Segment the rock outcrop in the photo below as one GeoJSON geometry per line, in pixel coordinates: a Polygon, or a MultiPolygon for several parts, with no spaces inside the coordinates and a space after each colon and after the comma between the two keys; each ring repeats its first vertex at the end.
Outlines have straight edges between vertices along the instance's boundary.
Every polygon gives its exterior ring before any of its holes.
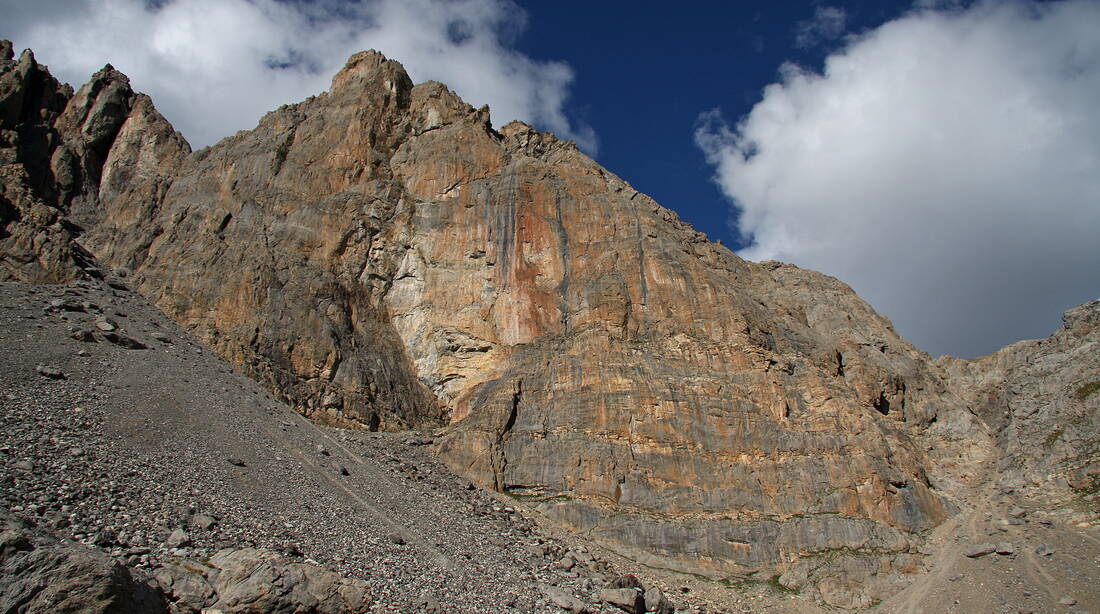
{"type": "Polygon", "coordinates": [[[267,613],[360,614],[366,612],[372,603],[369,584],[362,580],[347,578],[314,565],[294,561],[273,552],[249,548],[221,550],[208,560],[179,558],[158,568],[153,576],[135,578],[129,569],[97,548],[61,539],[14,516],[5,509],[0,509],[0,596],[1,611],[32,614],[89,613],[118,614],[194,613],[216,611],[228,614],[267,613]]]}
{"type": "Polygon", "coordinates": [[[73,252],[72,228],[58,208],[49,169],[50,151],[58,140],[52,124],[64,110],[72,89],[59,83],[38,63],[28,49],[15,61],[10,42],[4,41],[0,43],[0,281],[58,282],[69,281],[80,275],[78,255],[73,252]]]}
{"type": "Polygon", "coordinates": [[[77,543],[64,541],[49,533],[39,530],[14,516],[4,509],[0,510],[0,611],[33,614],[77,613],[136,614],[168,612],[166,604],[153,584],[135,579],[127,568],[97,549],[77,543]]]}
{"type": "Polygon", "coordinates": [[[217,553],[207,561],[183,560],[163,566],[156,572],[156,579],[177,611],[183,613],[203,612],[293,614],[304,612],[315,614],[365,614],[371,605],[370,588],[365,581],[347,578],[307,563],[295,562],[275,553],[254,549],[227,549],[217,553]]]}
{"type": "Polygon", "coordinates": [[[951,375],[951,384],[991,429],[1001,452],[996,471],[998,483],[1005,488],[1029,490],[1042,497],[1056,493],[1064,498],[1076,491],[1082,493],[1095,492],[1100,485],[1100,371],[1100,301],[1092,301],[1065,312],[1062,327],[1047,339],[1018,342],[987,356],[968,361],[946,358],[940,360],[951,375]]]}
{"type": "MultiPolygon", "coordinates": [[[[935,362],[898,336],[891,325],[838,280],[786,264],[746,262],[700,233],[566,142],[516,121],[494,131],[486,108],[475,110],[438,82],[414,85],[400,65],[372,51],[353,55],[327,92],[267,114],[256,127],[196,153],[117,72],[105,68],[75,96],[49,99],[50,164],[38,196],[100,261],[132,273],[130,283],[225,358],[315,420],[381,430],[450,423],[438,451],[451,467],[484,485],[539,501],[542,512],[658,565],[724,576],[780,566],[801,555],[840,550],[892,556],[951,514],[995,442],[989,428],[968,409],[976,400],[946,376],[969,367],[935,362]]],[[[33,177],[39,163],[26,156],[12,162],[33,177]]]]}

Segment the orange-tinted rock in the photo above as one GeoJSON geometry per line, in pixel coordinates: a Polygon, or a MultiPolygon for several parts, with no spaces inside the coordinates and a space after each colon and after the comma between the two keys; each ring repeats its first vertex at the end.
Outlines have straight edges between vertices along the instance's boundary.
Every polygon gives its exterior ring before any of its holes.
{"type": "Polygon", "coordinates": [[[136,287],[227,359],[318,421],[386,429],[449,423],[439,451],[452,468],[489,487],[543,496],[542,512],[657,564],[725,574],[781,564],[794,555],[837,549],[895,553],[909,548],[909,535],[933,527],[953,511],[952,498],[966,486],[966,466],[992,447],[987,431],[946,383],[941,367],[897,336],[890,324],[835,278],[776,263],[749,263],[714,243],[567,143],[516,121],[493,131],[486,109],[472,109],[440,83],[413,85],[400,65],[370,51],[352,57],[331,91],[270,113],[256,127],[194,154],[144,97],[129,94],[123,122],[91,122],[81,109],[114,108],[94,101],[117,98],[108,84],[76,97],[60,126],[60,143],[90,160],[99,140],[73,136],[93,124],[115,132],[95,186],[56,191],[89,226],[80,240],[104,261],[131,270],[136,287]]]}
{"type": "Polygon", "coordinates": [[[440,451],[453,468],[491,487],[563,496],[563,503],[545,505],[545,513],[633,548],[666,555],[689,567],[729,572],[785,560],[789,554],[844,547],[888,551],[908,548],[905,533],[925,530],[943,520],[952,505],[931,487],[920,433],[946,407],[941,375],[847,287],[825,276],[777,264],[750,264],[711,242],[569,144],[517,122],[494,132],[485,109],[474,110],[437,82],[413,86],[399,65],[371,52],[353,56],[328,93],[268,114],[254,131],[239,134],[183,160],[156,207],[147,207],[155,175],[116,182],[134,164],[113,150],[102,175],[113,188],[99,200],[108,220],[142,220],[128,225],[106,220],[85,241],[113,265],[132,268],[138,288],[223,355],[319,420],[382,427],[451,422],[440,451]]]}

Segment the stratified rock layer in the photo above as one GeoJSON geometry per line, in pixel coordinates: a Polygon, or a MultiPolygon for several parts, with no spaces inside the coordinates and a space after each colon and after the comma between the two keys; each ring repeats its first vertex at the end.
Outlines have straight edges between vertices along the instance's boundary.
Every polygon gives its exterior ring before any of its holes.
{"type": "MultiPolygon", "coordinates": [[[[450,422],[439,452],[452,467],[487,486],[541,499],[544,513],[663,565],[726,575],[774,565],[801,554],[840,549],[888,553],[909,549],[909,536],[942,522],[966,488],[970,468],[993,449],[989,431],[945,379],[944,368],[897,336],[890,324],[836,279],[783,264],[743,262],[580,152],[574,145],[516,122],[494,131],[486,108],[472,109],[440,83],[413,84],[399,64],[367,51],[352,57],[325,94],[271,112],[256,127],[194,154],[145,98],[130,91],[124,77],[107,68],[51,115],[47,181],[40,191],[100,260],[130,272],[137,288],[223,356],[316,420],[382,429],[450,422]]],[[[31,177],[44,162],[25,157],[20,165],[31,177]]]]}
{"type": "Polygon", "coordinates": [[[952,385],[990,427],[1001,451],[997,469],[998,482],[1005,488],[1036,490],[1037,495],[1073,490],[1083,493],[1095,492],[1100,485],[1100,307],[1100,301],[1093,301],[1064,312],[1062,327],[1047,339],[1024,341],[1006,347],[990,355],[969,361],[947,358],[940,361],[950,372],[952,385]]]}

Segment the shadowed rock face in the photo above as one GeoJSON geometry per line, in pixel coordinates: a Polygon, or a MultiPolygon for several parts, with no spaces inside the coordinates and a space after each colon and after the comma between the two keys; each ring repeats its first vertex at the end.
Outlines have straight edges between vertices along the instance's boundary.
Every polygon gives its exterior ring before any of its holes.
{"type": "Polygon", "coordinates": [[[889,553],[909,548],[907,534],[933,527],[949,514],[968,465],[991,448],[986,429],[946,385],[942,371],[841,282],[784,264],[743,262],[577,150],[575,146],[516,122],[494,131],[486,109],[475,110],[437,82],[413,85],[400,65],[368,51],[351,58],[328,92],[268,114],[257,127],[193,154],[144,96],[131,93],[121,76],[105,68],[71,100],[52,125],[61,151],[71,151],[74,182],[54,180],[54,202],[85,228],[80,241],[106,264],[131,269],[136,287],[227,359],[317,420],[389,429],[450,423],[439,452],[453,468],[488,486],[542,499],[543,513],[668,565],[725,574],[777,564],[793,555],[839,548],[889,553]]]}

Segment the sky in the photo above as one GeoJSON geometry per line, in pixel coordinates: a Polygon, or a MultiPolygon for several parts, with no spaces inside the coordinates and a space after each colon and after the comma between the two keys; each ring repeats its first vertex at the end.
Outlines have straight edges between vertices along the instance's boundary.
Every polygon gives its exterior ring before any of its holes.
{"type": "Polygon", "coordinates": [[[372,47],[403,63],[414,81],[442,80],[474,106],[489,103],[496,127],[517,118],[574,141],[599,162],[746,259],[778,259],[839,277],[894,323],[900,334],[934,355],[979,356],[1021,339],[1046,337],[1056,328],[1063,311],[1100,295],[1100,0],[967,0],[751,2],[632,2],[468,0],[0,0],[0,36],[28,48],[60,78],[78,86],[107,61],[127,74],[196,148],[254,125],[264,112],[323,91],[351,53],[372,47]]]}

